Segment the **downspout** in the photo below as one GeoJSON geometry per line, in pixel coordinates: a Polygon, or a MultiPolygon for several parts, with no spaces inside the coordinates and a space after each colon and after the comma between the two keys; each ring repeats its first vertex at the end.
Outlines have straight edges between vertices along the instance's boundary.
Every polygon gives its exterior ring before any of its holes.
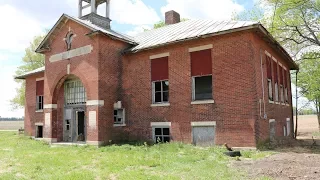
{"type": "Polygon", "coordinates": [[[262,91],[263,95],[262,99],[263,103],[263,115],[262,117],[262,113],[261,110],[262,112],[261,101],[260,99],[260,118],[263,119],[267,119],[267,116],[265,112],[265,94],[264,81],[264,77],[263,64],[262,51],[260,48],[260,59],[261,63],[260,61],[261,70],[262,86],[262,91]]]}
{"type": "Polygon", "coordinates": [[[294,138],[297,139],[297,135],[298,123],[298,91],[297,84],[298,74],[299,70],[296,70],[296,116],[295,131],[294,138]]]}

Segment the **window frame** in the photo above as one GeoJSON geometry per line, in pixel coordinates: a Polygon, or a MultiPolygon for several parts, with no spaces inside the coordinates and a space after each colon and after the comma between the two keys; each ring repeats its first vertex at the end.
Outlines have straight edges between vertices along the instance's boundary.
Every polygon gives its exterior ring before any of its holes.
{"type": "Polygon", "coordinates": [[[64,83],[64,97],[65,105],[69,106],[80,105],[85,105],[87,101],[87,93],[83,83],[82,84],[81,80],[69,80],[64,83]],[[74,86],[71,88],[69,88],[68,85],[71,84],[74,86]],[[84,102],[76,102],[82,100],[83,98],[84,102]],[[83,91],[80,92],[81,89],[79,88],[83,88],[83,91]],[[69,91],[66,90],[70,89],[69,90],[69,91]],[[78,86],[81,85],[83,86],[78,86]]]}
{"type": "Polygon", "coordinates": [[[44,96],[42,95],[38,96],[36,96],[36,111],[42,111],[44,108],[44,96]]]}
{"type": "Polygon", "coordinates": [[[160,126],[152,126],[152,135],[154,143],[170,143],[172,139],[171,136],[171,126],[162,125],[160,126]],[[169,141],[167,142],[158,142],[156,136],[161,136],[163,140],[164,137],[169,137],[169,141]],[[165,129],[168,128],[169,130],[169,135],[163,135],[163,129],[165,129]],[[156,135],[155,133],[158,128],[162,129],[161,130],[161,135],[156,135]]]}
{"type": "Polygon", "coordinates": [[[209,75],[194,76],[192,76],[192,100],[193,102],[198,101],[204,101],[213,100],[213,75],[211,74],[207,74],[209,75]],[[197,100],[196,97],[196,85],[195,78],[204,77],[208,77],[211,76],[211,97],[212,95],[211,99],[207,99],[197,100]]]}
{"type": "Polygon", "coordinates": [[[169,93],[170,89],[170,83],[168,79],[164,80],[154,81],[152,83],[152,104],[168,104],[169,102],[170,97],[169,93]],[[161,93],[161,102],[156,102],[156,93],[160,93],[159,92],[161,93]],[[160,81],[161,87],[161,91],[156,91],[155,84],[155,83],[159,83],[160,81]],[[163,90],[163,82],[166,83],[164,82],[168,82],[168,90],[166,91],[163,90]],[[168,93],[168,100],[166,101],[163,100],[164,94],[164,93],[168,93]]]}
{"type": "Polygon", "coordinates": [[[125,122],[125,109],[124,108],[120,108],[118,109],[114,109],[114,112],[117,111],[117,115],[115,115],[115,113],[113,113],[113,117],[118,119],[120,116],[119,115],[119,111],[122,111],[122,118],[121,116],[122,120],[122,121],[118,123],[113,120],[113,125],[116,126],[125,126],[126,125],[125,122]]]}

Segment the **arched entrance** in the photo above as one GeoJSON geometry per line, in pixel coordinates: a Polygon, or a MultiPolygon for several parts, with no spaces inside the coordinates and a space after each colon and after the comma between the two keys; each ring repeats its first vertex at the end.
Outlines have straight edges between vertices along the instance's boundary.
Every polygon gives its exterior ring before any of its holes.
{"type": "Polygon", "coordinates": [[[86,90],[83,84],[80,79],[75,76],[71,75],[64,81],[63,88],[64,96],[63,101],[64,99],[63,122],[63,142],[86,142],[86,124],[85,120],[86,104],[87,99],[86,90]]]}

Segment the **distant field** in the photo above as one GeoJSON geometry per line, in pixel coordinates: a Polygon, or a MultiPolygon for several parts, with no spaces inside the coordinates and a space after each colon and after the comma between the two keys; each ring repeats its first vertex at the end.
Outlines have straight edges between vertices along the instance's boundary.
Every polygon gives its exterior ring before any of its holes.
{"type": "MultiPolygon", "coordinates": [[[[317,117],[316,115],[304,115],[302,116],[298,116],[298,134],[299,138],[309,138],[313,136],[314,136],[315,133],[319,132],[319,129],[317,117]]],[[[295,121],[295,116],[294,118],[294,123],[295,121]]]]}
{"type": "Polygon", "coordinates": [[[17,130],[22,127],[23,129],[24,127],[24,121],[0,121],[0,130],[17,130]]]}

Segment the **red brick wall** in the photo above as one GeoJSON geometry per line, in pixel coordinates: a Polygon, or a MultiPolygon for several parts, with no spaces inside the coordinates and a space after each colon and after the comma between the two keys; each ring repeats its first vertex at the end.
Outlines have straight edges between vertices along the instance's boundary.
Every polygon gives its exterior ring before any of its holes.
{"type": "Polygon", "coordinates": [[[226,35],[191,41],[139,53],[126,55],[123,61],[123,104],[126,109],[126,121],[127,127],[123,128],[131,139],[140,138],[150,140],[152,136],[151,132],[150,122],[160,122],[167,121],[172,122],[171,130],[172,136],[175,141],[191,142],[191,121],[217,121],[216,134],[216,144],[230,143],[233,146],[255,146],[254,129],[255,121],[258,117],[256,84],[255,73],[255,56],[251,38],[251,33],[246,33],[235,33],[231,35],[226,35]],[[189,55],[188,48],[199,46],[213,43],[212,54],[213,90],[214,104],[200,105],[191,105],[192,95],[190,53],[189,55]],[[169,62],[169,81],[170,85],[169,89],[170,103],[170,107],[151,107],[152,99],[151,92],[151,69],[149,56],[170,51],[169,62]]]}
{"type": "MultiPolygon", "coordinates": [[[[288,97],[290,106],[278,104],[269,103],[268,95],[267,78],[267,67],[266,63],[265,50],[269,53],[274,57],[285,67],[289,70],[289,65],[282,55],[274,49],[266,42],[261,39],[258,35],[254,34],[253,36],[256,58],[256,66],[257,72],[256,77],[257,85],[257,91],[260,99],[262,100],[262,91],[261,66],[260,51],[261,49],[262,61],[262,65],[264,76],[263,74],[264,79],[265,103],[267,119],[260,118],[257,122],[256,131],[256,138],[262,140],[268,139],[270,137],[269,130],[269,119],[275,119],[276,123],[276,136],[284,136],[283,128],[286,124],[286,118],[290,118],[292,121],[293,116],[291,103],[292,105],[291,85],[291,81],[289,82],[290,86],[288,88],[288,97]]],[[[291,129],[293,131],[293,125],[291,121],[291,129]]],[[[260,106],[263,108],[263,102],[260,106]]],[[[262,111],[261,110],[263,117],[263,109],[262,111]]],[[[259,104],[258,106],[259,110],[260,110],[259,104]]],[[[274,87],[273,90],[274,92],[274,87]]],[[[279,98],[280,100],[280,95],[279,98]]]]}
{"type": "Polygon", "coordinates": [[[38,78],[42,78],[44,75],[44,73],[37,73],[39,74],[35,74],[26,78],[26,83],[25,102],[25,114],[24,127],[26,135],[31,136],[35,136],[35,123],[43,123],[43,116],[44,118],[43,112],[36,112],[36,90],[35,92],[36,86],[36,79],[38,78]]]}

